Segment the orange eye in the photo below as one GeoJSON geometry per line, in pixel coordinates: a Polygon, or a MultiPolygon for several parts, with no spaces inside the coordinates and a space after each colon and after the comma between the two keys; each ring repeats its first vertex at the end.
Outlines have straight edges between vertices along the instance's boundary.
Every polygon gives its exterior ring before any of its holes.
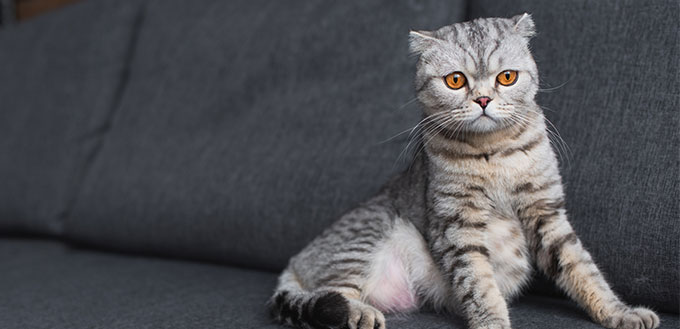
{"type": "Polygon", "coordinates": [[[517,71],[511,70],[507,70],[502,72],[496,78],[497,82],[504,86],[508,86],[512,85],[516,82],[517,78],[517,71]]]}
{"type": "Polygon", "coordinates": [[[448,87],[455,90],[458,89],[462,88],[466,83],[466,79],[463,73],[459,72],[454,72],[444,77],[445,82],[448,87]]]}

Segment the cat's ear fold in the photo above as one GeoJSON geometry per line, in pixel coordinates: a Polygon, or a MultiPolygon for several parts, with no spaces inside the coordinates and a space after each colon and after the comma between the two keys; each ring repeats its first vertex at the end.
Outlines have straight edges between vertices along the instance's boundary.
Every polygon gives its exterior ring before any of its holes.
{"type": "Polygon", "coordinates": [[[533,37],[536,33],[535,26],[534,22],[530,14],[526,13],[519,15],[515,16],[511,19],[515,22],[514,30],[524,37],[529,38],[533,37]]]}
{"type": "Polygon", "coordinates": [[[430,31],[410,31],[409,36],[409,46],[411,53],[419,55],[439,41],[434,37],[434,33],[430,31]]]}

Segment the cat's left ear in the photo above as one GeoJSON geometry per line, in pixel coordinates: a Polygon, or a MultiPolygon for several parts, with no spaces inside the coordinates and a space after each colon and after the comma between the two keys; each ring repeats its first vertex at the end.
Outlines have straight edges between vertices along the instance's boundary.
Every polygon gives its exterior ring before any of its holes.
{"type": "Polygon", "coordinates": [[[411,53],[419,55],[439,41],[435,36],[434,38],[434,33],[429,31],[415,31],[411,30],[409,34],[409,46],[411,53]]]}
{"type": "Polygon", "coordinates": [[[514,30],[524,37],[529,38],[533,37],[536,33],[535,24],[530,14],[525,13],[520,15],[515,16],[511,19],[515,22],[514,30]]]}

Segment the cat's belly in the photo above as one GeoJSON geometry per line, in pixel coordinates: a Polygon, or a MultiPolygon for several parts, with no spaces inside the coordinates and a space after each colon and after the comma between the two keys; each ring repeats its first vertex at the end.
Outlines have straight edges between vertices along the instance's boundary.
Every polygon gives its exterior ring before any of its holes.
{"type": "MultiPolygon", "coordinates": [[[[446,281],[439,268],[432,259],[429,248],[421,235],[411,223],[399,221],[387,238],[380,246],[372,259],[368,277],[363,287],[363,299],[383,312],[408,312],[414,310],[427,303],[437,309],[453,310],[452,304],[451,283],[446,281]]],[[[531,273],[531,264],[522,230],[519,222],[511,220],[499,220],[487,226],[487,247],[489,251],[489,259],[494,271],[494,277],[503,296],[507,299],[515,296],[528,281],[531,273]]]]}
{"type": "Polygon", "coordinates": [[[486,246],[489,251],[489,260],[493,268],[494,277],[503,296],[507,299],[515,296],[528,281],[530,277],[532,269],[531,263],[525,238],[520,223],[515,219],[499,219],[491,222],[487,225],[486,238],[486,246]]]}
{"type": "Polygon", "coordinates": [[[422,236],[412,224],[398,219],[388,237],[379,248],[372,261],[367,281],[363,288],[365,300],[378,309],[387,313],[412,311],[427,303],[438,309],[447,308],[450,301],[450,286],[445,280],[432,258],[425,241],[422,236]]]}

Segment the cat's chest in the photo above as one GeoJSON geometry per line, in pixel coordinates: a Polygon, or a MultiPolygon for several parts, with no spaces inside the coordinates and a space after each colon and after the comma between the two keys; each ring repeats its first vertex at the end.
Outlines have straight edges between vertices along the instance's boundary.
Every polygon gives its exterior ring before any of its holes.
{"type": "Polygon", "coordinates": [[[491,218],[487,223],[485,233],[485,244],[489,252],[489,261],[493,268],[496,281],[501,291],[505,297],[510,297],[515,295],[527,282],[531,272],[531,263],[526,241],[519,221],[513,218],[491,218]]]}

